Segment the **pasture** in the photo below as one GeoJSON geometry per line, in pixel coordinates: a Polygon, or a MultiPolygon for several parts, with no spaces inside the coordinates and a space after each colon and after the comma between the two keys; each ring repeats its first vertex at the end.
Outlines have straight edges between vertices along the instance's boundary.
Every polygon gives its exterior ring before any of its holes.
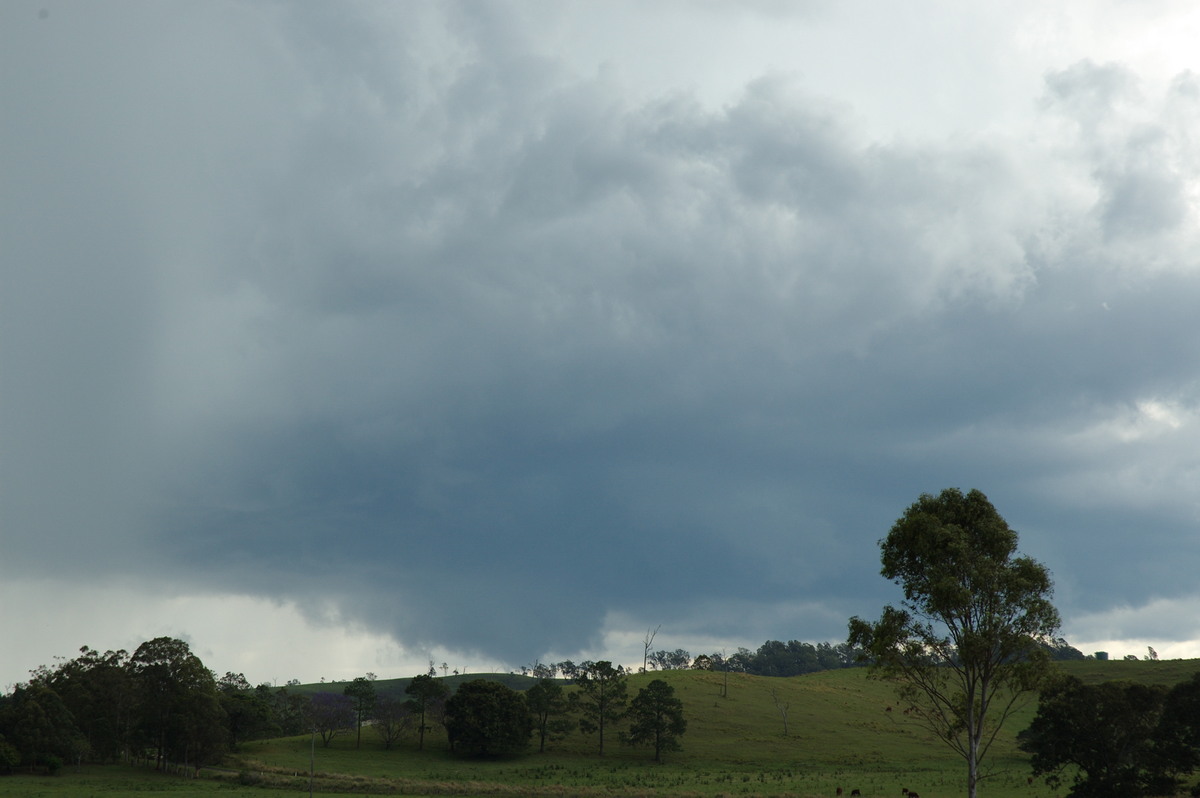
{"type": "MultiPolygon", "coordinates": [[[[866,671],[852,668],[777,680],[730,673],[727,696],[722,696],[723,673],[675,671],[630,676],[631,694],[653,678],[667,679],[683,702],[689,723],[681,752],[667,754],[665,764],[655,765],[651,751],[619,745],[615,735],[606,741],[606,755],[597,756],[595,739],[579,733],[518,758],[476,761],[451,757],[440,732],[434,732],[421,752],[410,739],[390,752],[365,728],[361,750],[355,750],[352,732],[336,737],[329,748],[315,745],[315,795],[384,795],[661,796],[835,796],[838,787],[859,790],[864,798],[901,795],[902,788],[917,792],[924,798],[965,795],[964,765],[950,750],[904,714],[888,684],[866,679],[866,671]]],[[[206,771],[203,779],[192,780],[126,767],[66,769],[57,777],[0,777],[0,798],[173,795],[184,798],[218,795],[268,798],[307,795],[312,740],[307,736],[248,743],[225,764],[229,772],[206,771]]],[[[1048,798],[1063,794],[1036,780],[1030,785],[1027,758],[1016,747],[1016,734],[1030,722],[1035,708],[1030,704],[1006,727],[991,755],[992,777],[981,785],[980,795],[995,798],[1048,798]]],[[[1085,679],[1124,678],[1172,684],[1200,669],[1200,661],[1102,662],[1064,662],[1063,669],[1085,679]]]]}
{"type": "MultiPolygon", "coordinates": [[[[540,753],[507,760],[473,761],[449,757],[440,740],[423,753],[409,746],[388,753],[365,733],[363,750],[355,751],[350,735],[336,738],[329,749],[316,748],[317,772],[354,775],[369,782],[359,788],[386,790],[389,783],[408,793],[476,795],[489,794],[552,795],[747,795],[834,796],[837,788],[860,790],[863,796],[900,794],[902,787],[927,795],[951,795],[963,793],[960,761],[896,707],[889,685],[866,679],[864,671],[856,668],[778,680],[730,673],[727,697],[721,696],[724,674],[688,670],[630,676],[631,693],[653,678],[667,679],[683,702],[689,723],[681,751],[667,755],[665,764],[655,765],[648,750],[617,745],[611,737],[604,758],[595,754],[596,739],[577,733],[540,753]],[[785,736],[781,705],[788,711],[785,736]]],[[[239,755],[239,767],[269,775],[306,774],[310,755],[309,737],[249,743],[239,755]]],[[[1050,795],[1049,791],[1031,791],[1026,782],[1028,766],[1010,736],[1000,744],[998,764],[1007,771],[996,782],[997,795],[1050,795]]]]}

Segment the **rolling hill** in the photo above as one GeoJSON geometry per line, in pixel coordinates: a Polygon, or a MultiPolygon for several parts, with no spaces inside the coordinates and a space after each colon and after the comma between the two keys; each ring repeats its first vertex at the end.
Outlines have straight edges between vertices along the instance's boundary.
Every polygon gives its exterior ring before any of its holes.
{"type": "MultiPolygon", "coordinates": [[[[604,758],[595,754],[595,739],[576,733],[546,751],[506,760],[471,761],[453,757],[445,751],[444,738],[435,731],[430,749],[419,753],[409,743],[389,752],[366,733],[362,750],[354,750],[352,736],[337,737],[329,749],[316,748],[316,771],[326,774],[325,788],[385,793],[399,791],[421,794],[624,795],[835,795],[838,787],[861,790],[862,795],[899,795],[906,788],[926,796],[963,794],[963,762],[897,705],[891,685],[868,678],[864,668],[820,672],[787,679],[728,674],[728,695],[722,696],[725,674],[699,671],[667,671],[630,676],[631,694],[655,677],[669,682],[683,702],[689,725],[680,752],[668,755],[665,765],[655,766],[648,751],[609,743],[604,758]]],[[[1028,759],[1016,747],[1016,734],[1031,721],[1035,710],[1032,701],[1004,728],[989,759],[995,775],[984,784],[980,794],[992,796],[1048,796],[1054,794],[1041,782],[1029,783],[1028,759]]],[[[308,736],[247,744],[237,757],[237,767],[264,780],[305,778],[312,743],[308,736]]],[[[1089,660],[1059,663],[1062,670],[1091,683],[1116,678],[1172,685],[1200,669],[1200,660],[1111,662],[1089,660]]],[[[525,677],[478,674],[456,679],[495,678],[519,688],[525,677]]],[[[402,689],[403,680],[379,682],[380,689],[402,689]]]]}

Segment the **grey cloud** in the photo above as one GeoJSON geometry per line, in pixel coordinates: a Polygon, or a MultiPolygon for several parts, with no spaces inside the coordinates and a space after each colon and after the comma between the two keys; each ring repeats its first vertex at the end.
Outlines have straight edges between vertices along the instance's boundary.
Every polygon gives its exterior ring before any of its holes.
{"type": "Polygon", "coordinates": [[[1146,97],[1135,74],[1118,64],[1099,65],[1085,61],[1047,77],[1047,106],[1070,119],[1079,127],[1081,150],[1088,153],[1099,194],[1096,210],[1106,241],[1131,238],[1140,243],[1148,243],[1149,237],[1172,233],[1185,223],[1188,215],[1187,184],[1198,175],[1191,139],[1197,108],[1193,77],[1185,73],[1177,77],[1161,97],[1146,97]]]}
{"type": "MultiPolygon", "coordinates": [[[[803,628],[772,628],[787,612],[750,622],[761,637],[837,639],[849,614],[873,612],[889,591],[878,577],[875,543],[920,491],[981,486],[1063,578],[1069,608],[1149,596],[1148,571],[1184,580],[1197,552],[1178,539],[1191,527],[1180,506],[1104,506],[1085,489],[1168,453],[1182,470],[1195,465],[1165,437],[1129,447],[1090,429],[1142,400],[1165,397],[1195,409],[1191,311],[1198,289],[1181,256],[1192,233],[1179,188],[1191,174],[1179,121],[1188,115],[1185,81],[1149,125],[1131,126],[1122,107],[1141,102],[1127,72],[1084,65],[1050,77],[1046,112],[1080,120],[1066,146],[1079,158],[1048,177],[1024,166],[1025,153],[986,143],[888,144],[858,140],[851,113],[780,76],[760,79],[729,107],[709,110],[683,93],[631,104],[616,83],[531,53],[528,30],[498,7],[470,4],[439,11],[403,5],[364,21],[352,13],[265,5],[235,34],[211,25],[202,34],[231,64],[210,80],[204,67],[141,52],[157,75],[120,65],[89,79],[119,82],[148,129],[130,145],[116,135],[57,144],[28,129],[5,139],[25,164],[69,154],[80,168],[21,173],[30,198],[5,229],[29,263],[59,265],[13,276],[4,315],[5,370],[21,380],[4,416],[6,471],[28,495],[24,510],[5,502],[4,529],[24,531],[14,564],[36,570],[47,530],[69,545],[91,517],[114,558],[198,585],[312,602],[335,597],[346,612],[405,641],[477,650],[514,663],[595,643],[607,615],[671,617],[700,636],[733,631],[727,607],[811,607],[803,628]],[[1162,267],[1150,273],[1107,239],[1165,242],[1162,267]],[[57,237],[43,210],[75,223],[74,238],[57,237]],[[1094,190],[1079,196],[1054,182],[1063,173],[1094,190]],[[129,180],[110,181],[111,161],[129,166],[129,180]],[[143,109],[139,86],[164,104],[143,109]],[[187,101],[168,90],[184,75],[187,101]]],[[[177,42],[183,24],[155,17],[163,42],[177,42]]],[[[119,131],[120,113],[98,129],[119,131]]]]}

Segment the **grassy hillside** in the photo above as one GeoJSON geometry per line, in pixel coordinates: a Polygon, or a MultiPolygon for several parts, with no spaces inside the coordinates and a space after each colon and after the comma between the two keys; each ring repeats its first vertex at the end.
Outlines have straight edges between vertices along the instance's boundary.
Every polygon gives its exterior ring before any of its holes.
{"type": "Polygon", "coordinates": [[[1130,661],[1108,661],[1088,660],[1059,663],[1063,671],[1087,683],[1099,683],[1105,681],[1126,680],[1150,684],[1173,685],[1187,679],[1200,670],[1200,660],[1192,660],[1130,661]]]}
{"type": "MultiPolygon", "coordinates": [[[[655,794],[832,796],[839,787],[861,790],[863,795],[897,795],[904,787],[926,796],[963,794],[963,761],[900,710],[890,685],[867,678],[866,670],[852,668],[778,680],[730,673],[728,697],[721,697],[723,674],[681,670],[630,677],[631,694],[655,677],[670,682],[683,702],[689,723],[681,752],[669,754],[665,765],[654,766],[649,751],[622,746],[611,736],[603,759],[596,754],[596,739],[576,733],[546,752],[508,760],[479,762],[453,758],[446,753],[443,734],[435,732],[428,750],[418,753],[409,742],[396,751],[385,751],[367,731],[362,751],[354,750],[351,736],[337,738],[330,749],[317,748],[317,770],[330,775],[327,786],[337,783],[333,774],[355,774],[355,790],[399,790],[429,794],[477,794],[508,792],[531,795],[584,794],[650,795],[655,794]],[[779,706],[787,708],[787,735],[779,706]]],[[[1028,785],[1028,759],[1016,749],[1015,736],[1034,717],[1032,703],[1021,711],[995,745],[991,762],[996,774],[981,793],[990,796],[1051,796],[1043,784],[1028,785]]],[[[1118,677],[1168,684],[1186,678],[1200,668],[1199,662],[1084,662],[1063,663],[1063,670],[1089,681],[1118,677]]],[[[310,739],[305,737],[250,744],[243,749],[238,767],[251,771],[303,774],[309,767],[310,739]]]]}
{"type": "MultiPolygon", "coordinates": [[[[721,696],[724,674],[688,670],[630,676],[631,695],[655,677],[671,683],[682,700],[689,723],[681,752],[669,754],[664,765],[653,764],[651,751],[621,746],[614,735],[606,741],[606,756],[597,756],[595,739],[577,733],[543,753],[502,760],[472,761],[449,756],[441,730],[432,733],[422,753],[411,740],[387,752],[369,730],[364,730],[362,750],[354,750],[353,734],[338,736],[328,750],[316,742],[316,795],[349,794],[591,796],[809,796],[834,796],[838,787],[860,790],[863,796],[899,796],[903,787],[927,797],[965,795],[962,761],[901,711],[890,685],[869,679],[862,668],[779,679],[730,674],[728,696],[721,696]],[[787,707],[787,735],[777,701],[787,707]]],[[[307,794],[311,738],[305,736],[249,743],[230,761],[225,783],[184,781],[126,768],[69,770],[56,778],[0,777],[0,796],[130,795],[171,791],[182,798],[209,794],[275,796],[307,794]]],[[[1028,759],[1016,749],[1015,736],[1034,717],[1032,704],[1010,723],[994,748],[991,763],[996,775],[981,786],[980,794],[989,798],[1046,798],[1060,794],[1039,782],[1028,784],[1028,759]]],[[[1062,670],[1088,682],[1121,679],[1172,685],[1200,670],[1200,660],[1149,662],[1062,662],[1062,670]]],[[[497,678],[518,687],[533,681],[520,676],[480,674],[449,679],[497,678]]],[[[378,681],[380,690],[402,689],[408,680],[378,681]]],[[[304,686],[309,690],[342,690],[343,683],[304,686]]]]}

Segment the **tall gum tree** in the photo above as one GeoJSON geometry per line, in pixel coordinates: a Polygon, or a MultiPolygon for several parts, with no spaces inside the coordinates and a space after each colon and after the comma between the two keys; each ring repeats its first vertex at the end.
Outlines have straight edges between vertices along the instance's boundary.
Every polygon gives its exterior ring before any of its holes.
{"type": "Polygon", "coordinates": [[[352,699],[354,703],[356,732],[356,750],[361,748],[361,733],[364,720],[366,720],[373,709],[377,699],[377,695],[373,679],[366,677],[357,677],[343,689],[344,694],[352,699]]]}
{"type": "Polygon", "coordinates": [[[438,702],[444,701],[449,693],[448,688],[434,677],[426,674],[414,677],[406,688],[405,693],[411,696],[408,702],[411,712],[418,721],[418,750],[423,750],[425,732],[431,728],[427,723],[427,717],[438,702]]]}
{"type": "Polygon", "coordinates": [[[967,762],[969,798],[976,798],[978,781],[985,775],[980,766],[1006,719],[1033,696],[1048,674],[1049,660],[1043,646],[1058,631],[1060,617],[1050,601],[1052,582],[1048,570],[1035,560],[1017,553],[1018,537],[981,491],[949,488],[936,497],[924,493],[895,523],[881,543],[882,575],[902,587],[904,598],[900,608],[886,606],[880,619],[873,624],[854,616],[849,623],[849,645],[861,648],[875,676],[893,680],[912,715],[967,762]]]}
{"type": "Polygon", "coordinates": [[[571,705],[580,712],[580,729],[586,734],[597,733],[599,742],[599,756],[604,754],[605,732],[624,716],[628,698],[627,677],[622,666],[614,667],[610,661],[589,662],[581,664],[575,680],[578,690],[571,694],[571,705]]]}

